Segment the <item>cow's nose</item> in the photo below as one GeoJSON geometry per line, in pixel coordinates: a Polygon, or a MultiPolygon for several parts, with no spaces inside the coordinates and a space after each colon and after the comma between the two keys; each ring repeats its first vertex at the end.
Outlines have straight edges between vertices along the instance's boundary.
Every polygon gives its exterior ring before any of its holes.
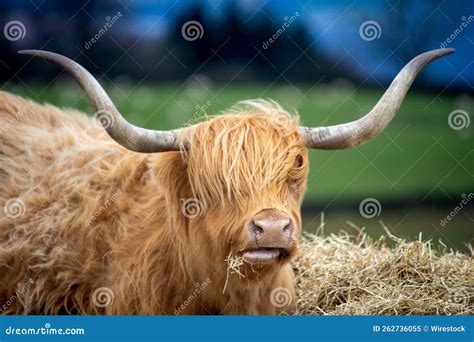
{"type": "Polygon", "coordinates": [[[262,239],[270,241],[281,242],[282,240],[286,241],[293,234],[294,230],[294,224],[290,217],[277,217],[271,216],[269,217],[261,217],[255,218],[251,221],[249,229],[251,236],[258,239],[256,240],[262,239]]]}

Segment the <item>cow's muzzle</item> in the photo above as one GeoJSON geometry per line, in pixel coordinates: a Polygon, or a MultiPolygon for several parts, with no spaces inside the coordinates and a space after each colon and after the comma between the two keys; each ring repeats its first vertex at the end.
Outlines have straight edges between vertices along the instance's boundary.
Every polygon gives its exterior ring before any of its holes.
{"type": "Polygon", "coordinates": [[[248,233],[250,244],[249,248],[245,249],[242,254],[244,258],[251,263],[266,263],[281,259],[287,258],[293,243],[293,237],[295,230],[295,225],[291,217],[282,212],[275,209],[265,209],[251,219],[248,226],[248,233]]]}

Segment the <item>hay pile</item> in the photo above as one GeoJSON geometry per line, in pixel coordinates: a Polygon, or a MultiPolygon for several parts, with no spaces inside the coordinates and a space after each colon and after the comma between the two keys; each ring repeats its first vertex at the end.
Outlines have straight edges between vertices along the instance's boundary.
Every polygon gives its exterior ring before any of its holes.
{"type": "Polygon", "coordinates": [[[361,230],[355,237],[345,233],[323,237],[319,234],[306,236],[295,259],[297,306],[295,314],[302,315],[474,315],[474,254],[471,247],[470,255],[449,251],[440,243],[435,249],[430,242],[417,241],[409,242],[395,237],[387,231],[388,237],[396,242],[391,248],[384,237],[374,241],[361,230]]]}

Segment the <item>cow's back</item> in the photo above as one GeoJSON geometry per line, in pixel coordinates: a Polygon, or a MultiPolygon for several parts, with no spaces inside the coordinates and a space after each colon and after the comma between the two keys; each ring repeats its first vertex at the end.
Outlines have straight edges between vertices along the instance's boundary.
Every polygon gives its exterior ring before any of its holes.
{"type": "Polygon", "coordinates": [[[0,308],[0,313],[47,311],[54,314],[69,307],[73,311],[91,295],[89,291],[97,286],[98,277],[103,276],[104,258],[121,228],[119,211],[121,211],[119,198],[133,175],[139,175],[144,172],[146,159],[144,155],[128,152],[109,138],[106,133],[84,114],[71,110],[64,110],[48,105],[41,105],[4,92],[0,92],[0,210],[0,263],[0,303],[7,303],[0,308]],[[28,295],[17,296],[17,288],[22,288],[28,295]],[[111,205],[115,200],[120,205],[111,205]]]}

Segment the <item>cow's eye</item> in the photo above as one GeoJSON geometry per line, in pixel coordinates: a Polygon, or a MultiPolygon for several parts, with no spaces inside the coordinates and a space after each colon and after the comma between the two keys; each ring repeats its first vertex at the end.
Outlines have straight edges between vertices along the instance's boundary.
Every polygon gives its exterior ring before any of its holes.
{"type": "Polygon", "coordinates": [[[304,159],[303,161],[303,156],[299,154],[298,154],[295,160],[295,168],[301,168],[303,165],[304,159]]]}
{"type": "Polygon", "coordinates": [[[303,176],[302,173],[302,169],[304,162],[303,156],[301,155],[297,155],[296,159],[295,157],[294,167],[291,171],[288,178],[288,184],[292,190],[296,190],[301,182],[303,176]]]}

